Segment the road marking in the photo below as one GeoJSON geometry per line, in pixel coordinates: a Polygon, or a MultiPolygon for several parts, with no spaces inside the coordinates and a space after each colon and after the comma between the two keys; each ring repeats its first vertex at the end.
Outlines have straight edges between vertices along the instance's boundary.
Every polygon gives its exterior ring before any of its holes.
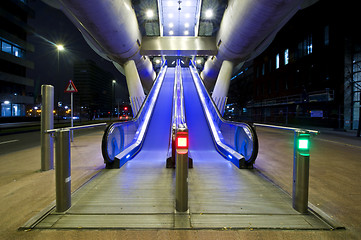
{"type": "Polygon", "coordinates": [[[329,140],[318,138],[316,139],[318,140],[328,142],[336,144],[343,145],[349,147],[357,148],[361,148],[361,146],[357,146],[352,144],[348,144],[341,142],[329,140]]]}
{"type": "Polygon", "coordinates": [[[3,144],[11,143],[19,141],[20,140],[10,140],[8,141],[0,142],[0,145],[3,144]]]}

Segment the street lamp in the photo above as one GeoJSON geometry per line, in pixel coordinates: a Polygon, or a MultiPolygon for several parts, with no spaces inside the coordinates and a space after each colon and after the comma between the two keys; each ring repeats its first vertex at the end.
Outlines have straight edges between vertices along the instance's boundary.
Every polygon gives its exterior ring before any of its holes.
{"type": "Polygon", "coordinates": [[[115,92],[114,87],[115,83],[116,85],[116,80],[112,80],[112,89],[111,104],[110,119],[110,121],[113,114],[114,109],[113,108],[113,99],[115,95],[114,90],[115,92]]]}
{"type": "MultiPolygon", "coordinates": [[[[59,56],[60,52],[65,51],[64,45],[60,44],[55,44],[55,46],[57,50],[57,67],[58,77],[59,75],[59,56]]],[[[57,115],[58,122],[59,124],[59,119],[60,115],[59,110],[59,106],[60,90],[60,85],[58,89],[58,94],[57,98],[58,100],[57,109],[58,117],[57,115]]]]}
{"type": "Polygon", "coordinates": [[[56,50],[57,48],[57,53],[58,67],[58,75],[59,73],[59,54],[61,51],[65,51],[64,45],[60,44],[55,44],[56,50]]]}
{"type": "Polygon", "coordinates": [[[62,51],[65,50],[64,46],[60,44],[61,45],[56,45],[58,51],[62,51]]]}

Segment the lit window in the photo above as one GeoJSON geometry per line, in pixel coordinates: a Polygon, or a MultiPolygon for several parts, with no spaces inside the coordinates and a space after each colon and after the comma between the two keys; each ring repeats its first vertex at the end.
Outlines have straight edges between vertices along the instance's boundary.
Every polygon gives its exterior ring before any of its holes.
{"type": "Polygon", "coordinates": [[[329,44],[329,26],[327,26],[329,25],[325,26],[324,31],[324,42],[325,46],[328,46],[329,44]]]}
{"type": "Polygon", "coordinates": [[[7,53],[12,54],[12,55],[20,58],[24,58],[25,56],[25,50],[24,50],[19,47],[18,47],[14,44],[10,42],[5,41],[1,39],[0,40],[0,50],[7,53]]]}
{"type": "Polygon", "coordinates": [[[312,43],[312,35],[307,36],[304,40],[303,47],[304,47],[303,51],[304,49],[304,55],[307,55],[312,53],[313,52],[312,43]]]}
{"type": "Polygon", "coordinates": [[[279,54],[277,54],[276,57],[276,69],[278,69],[280,65],[280,61],[279,54]]]}
{"type": "Polygon", "coordinates": [[[9,44],[5,42],[2,42],[2,51],[8,53],[12,54],[12,45],[9,44]]]}
{"type": "Polygon", "coordinates": [[[289,51],[287,48],[284,52],[285,65],[287,65],[289,62],[289,51]]]}

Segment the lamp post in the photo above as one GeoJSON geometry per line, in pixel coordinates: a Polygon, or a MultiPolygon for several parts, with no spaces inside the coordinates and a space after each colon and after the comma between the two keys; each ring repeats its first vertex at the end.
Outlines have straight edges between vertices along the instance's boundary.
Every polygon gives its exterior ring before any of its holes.
{"type": "MultiPolygon", "coordinates": [[[[55,46],[57,50],[57,73],[59,77],[59,60],[60,52],[65,51],[64,45],[60,44],[55,44],[55,46]]],[[[59,122],[59,116],[60,118],[59,113],[60,115],[59,110],[59,105],[60,91],[60,87],[58,88],[57,105],[57,115],[58,113],[57,120],[58,124],[59,122]]]]}
{"type": "Polygon", "coordinates": [[[110,116],[110,120],[111,120],[113,113],[114,109],[113,108],[113,99],[115,95],[114,90],[115,92],[114,87],[115,83],[116,85],[116,80],[112,80],[112,88],[111,103],[111,107],[110,116]]]}

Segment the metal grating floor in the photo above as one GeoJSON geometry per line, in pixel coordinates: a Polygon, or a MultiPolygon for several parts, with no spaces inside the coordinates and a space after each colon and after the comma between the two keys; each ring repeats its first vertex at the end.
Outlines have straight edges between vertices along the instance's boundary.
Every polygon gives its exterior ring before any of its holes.
{"type": "Polygon", "coordinates": [[[157,152],[142,151],[139,158],[130,161],[120,169],[104,170],[96,177],[85,185],[72,196],[72,206],[66,213],[57,213],[53,210],[33,227],[39,229],[109,229],[113,228],[122,229],[230,229],[255,228],[270,229],[331,229],[332,227],[312,213],[305,215],[300,214],[293,209],[290,197],[277,187],[265,179],[255,170],[239,170],[232,163],[220,158],[214,158],[215,154],[210,151],[192,153],[193,159],[207,159],[194,161],[194,168],[189,170],[189,211],[183,214],[174,212],[175,206],[175,178],[174,169],[166,169],[164,162],[156,159],[166,159],[157,152]]]}

